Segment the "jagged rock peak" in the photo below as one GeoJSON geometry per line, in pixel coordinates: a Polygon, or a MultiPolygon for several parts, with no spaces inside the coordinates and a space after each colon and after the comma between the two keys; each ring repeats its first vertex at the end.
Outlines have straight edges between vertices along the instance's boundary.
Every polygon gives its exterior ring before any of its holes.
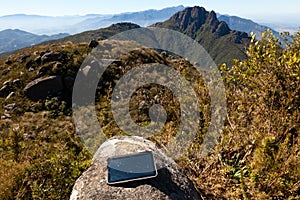
{"type": "Polygon", "coordinates": [[[177,29],[186,33],[192,33],[192,34],[196,32],[205,24],[209,25],[209,28],[210,32],[215,33],[217,30],[216,36],[222,36],[227,34],[230,33],[230,28],[226,25],[228,24],[220,23],[215,12],[213,11],[209,12],[205,10],[205,8],[197,6],[193,7],[187,8],[186,9],[173,15],[168,21],[176,27],[177,29]]]}
{"type": "Polygon", "coordinates": [[[213,11],[212,11],[208,13],[207,21],[210,25],[214,25],[213,26],[218,24],[219,22],[217,18],[216,13],[213,11]]]}
{"type": "Polygon", "coordinates": [[[230,29],[228,25],[223,21],[219,22],[219,23],[215,32],[215,34],[219,37],[220,37],[229,33],[230,33],[231,30],[230,29]]]}
{"type": "Polygon", "coordinates": [[[207,17],[209,13],[202,7],[196,6],[194,7],[186,8],[186,9],[182,11],[177,13],[170,18],[170,21],[177,25],[180,30],[182,30],[186,29],[189,25],[193,24],[196,26],[196,30],[197,29],[206,22],[207,17]]]}

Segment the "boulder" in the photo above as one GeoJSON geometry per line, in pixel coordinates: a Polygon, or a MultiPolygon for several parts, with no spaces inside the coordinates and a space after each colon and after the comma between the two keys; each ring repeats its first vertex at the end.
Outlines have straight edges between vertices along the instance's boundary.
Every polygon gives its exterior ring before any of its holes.
{"type": "MultiPolygon", "coordinates": [[[[7,69],[4,69],[2,72],[2,76],[6,76],[9,72],[11,70],[7,69]]],[[[1,69],[1,65],[0,67],[1,69]]]]}
{"type": "Polygon", "coordinates": [[[32,67],[31,66],[28,70],[29,72],[33,72],[35,69],[32,67]]]}
{"type": "Polygon", "coordinates": [[[76,80],[72,77],[68,76],[63,79],[64,85],[66,89],[72,89],[75,81],[76,80]]]}
{"type": "Polygon", "coordinates": [[[29,54],[25,54],[21,55],[18,59],[18,62],[21,63],[22,63],[28,58],[32,55],[29,54]]]}
{"type": "Polygon", "coordinates": [[[91,40],[88,45],[90,49],[91,48],[94,48],[98,46],[100,44],[95,40],[91,40]]]}
{"type": "Polygon", "coordinates": [[[26,69],[34,68],[33,67],[35,64],[34,60],[30,60],[26,63],[26,67],[25,65],[26,69]]]}
{"type": "Polygon", "coordinates": [[[42,76],[44,76],[47,72],[51,70],[50,67],[51,66],[44,66],[42,67],[38,70],[37,75],[42,76]]]}
{"type": "Polygon", "coordinates": [[[4,109],[8,111],[13,110],[16,106],[16,104],[14,103],[10,103],[12,104],[8,104],[4,106],[4,109]]]}
{"type": "Polygon", "coordinates": [[[4,113],[1,117],[2,120],[8,119],[12,118],[10,114],[6,113],[4,113]]]}
{"type": "Polygon", "coordinates": [[[58,72],[58,70],[60,70],[63,66],[64,65],[60,62],[56,62],[53,67],[52,70],[54,72],[58,72]]]}
{"type": "Polygon", "coordinates": [[[41,64],[41,56],[37,56],[33,61],[38,64],[41,64]]]}
{"type": "Polygon", "coordinates": [[[9,86],[8,85],[4,85],[0,90],[0,97],[5,97],[11,92],[9,86]]]}
{"type": "Polygon", "coordinates": [[[13,62],[12,61],[8,59],[8,60],[5,61],[6,66],[7,65],[11,65],[13,62]]]}
{"type": "Polygon", "coordinates": [[[41,78],[37,79],[33,81],[26,85],[26,86],[24,89],[24,91],[27,97],[33,100],[37,100],[44,99],[48,96],[50,95],[54,95],[60,91],[61,91],[64,89],[63,82],[61,76],[49,76],[51,77],[41,78]]]}
{"type": "Polygon", "coordinates": [[[11,79],[8,80],[3,83],[4,86],[10,86],[12,81],[11,80],[11,79]]]}
{"type": "Polygon", "coordinates": [[[160,199],[171,200],[197,200],[202,198],[191,182],[176,163],[167,156],[151,142],[140,137],[135,136],[131,137],[125,136],[127,137],[115,137],[102,144],[94,156],[91,166],[78,178],[73,188],[70,200],[98,199],[133,200],[139,199],[148,200],[160,199]],[[158,175],[154,178],[147,179],[114,185],[109,185],[106,183],[107,177],[106,163],[107,159],[113,156],[123,155],[133,153],[139,152],[141,151],[152,151],[158,171],[158,175]]]}
{"type": "Polygon", "coordinates": [[[15,96],[15,92],[10,92],[8,96],[7,95],[6,99],[10,99],[11,97],[15,96]]]}
{"type": "Polygon", "coordinates": [[[64,55],[61,53],[55,53],[51,51],[52,52],[45,53],[41,58],[42,63],[45,63],[55,61],[61,61],[63,59],[64,55]]]}
{"type": "Polygon", "coordinates": [[[20,87],[21,85],[21,80],[19,79],[15,79],[14,81],[13,79],[12,85],[16,87],[20,87]]]}

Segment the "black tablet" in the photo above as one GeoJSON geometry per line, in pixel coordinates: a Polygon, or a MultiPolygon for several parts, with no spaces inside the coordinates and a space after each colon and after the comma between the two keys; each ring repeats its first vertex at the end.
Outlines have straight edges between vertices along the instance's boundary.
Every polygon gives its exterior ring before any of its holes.
{"type": "Polygon", "coordinates": [[[140,152],[138,153],[119,156],[109,158],[107,161],[108,176],[107,181],[108,184],[114,184],[121,183],[138,180],[156,177],[157,175],[157,171],[153,155],[151,151],[146,151],[144,152],[140,152]]]}

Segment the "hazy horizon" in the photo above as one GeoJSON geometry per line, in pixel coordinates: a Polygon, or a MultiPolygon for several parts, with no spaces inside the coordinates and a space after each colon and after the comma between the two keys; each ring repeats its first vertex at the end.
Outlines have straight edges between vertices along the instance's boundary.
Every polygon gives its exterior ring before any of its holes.
{"type": "Polygon", "coordinates": [[[61,1],[57,0],[47,1],[42,4],[37,0],[28,0],[25,2],[22,0],[15,0],[13,1],[8,1],[2,4],[0,8],[0,16],[20,14],[34,15],[51,16],[81,16],[89,14],[118,14],[128,12],[135,12],[153,9],[159,10],[168,7],[173,7],[181,5],[186,7],[197,6],[201,6],[210,11],[213,10],[221,14],[227,14],[233,16],[237,16],[253,20],[258,22],[275,23],[300,24],[300,1],[294,0],[290,0],[288,4],[278,0],[268,1],[262,1],[254,0],[241,3],[239,0],[229,0],[225,2],[221,2],[208,0],[202,1],[191,0],[183,1],[176,0],[171,2],[165,1],[151,0],[150,3],[134,0],[129,1],[115,0],[105,2],[97,0],[91,0],[87,3],[81,0],[67,0],[61,1]]]}

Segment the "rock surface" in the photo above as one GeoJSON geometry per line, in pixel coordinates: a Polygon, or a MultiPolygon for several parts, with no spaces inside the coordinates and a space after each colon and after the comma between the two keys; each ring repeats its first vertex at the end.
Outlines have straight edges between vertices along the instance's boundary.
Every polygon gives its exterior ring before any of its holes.
{"type": "Polygon", "coordinates": [[[182,173],[178,165],[168,157],[151,142],[140,137],[115,137],[102,144],[94,156],[92,164],[88,170],[84,172],[74,185],[70,200],[97,199],[111,199],[134,200],[138,199],[149,200],[157,200],[161,199],[168,200],[193,200],[202,199],[190,180],[182,173]],[[120,184],[111,186],[106,183],[107,170],[106,169],[106,161],[109,157],[133,153],[139,152],[141,151],[152,151],[158,171],[158,176],[154,178],[120,184]]]}
{"type": "Polygon", "coordinates": [[[0,88],[0,97],[5,97],[11,92],[8,85],[2,85],[4,86],[0,88]]]}
{"type": "Polygon", "coordinates": [[[95,40],[91,40],[88,45],[90,49],[91,48],[94,48],[98,46],[100,44],[95,40]]]}
{"type": "Polygon", "coordinates": [[[52,94],[54,94],[64,89],[63,81],[61,76],[49,76],[51,77],[41,78],[37,79],[33,81],[26,85],[26,86],[24,89],[24,91],[27,97],[33,100],[36,100],[43,99],[52,94]]]}
{"type": "Polygon", "coordinates": [[[51,51],[52,52],[50,52],[43,54],[43,56],[41,58],[42,63],[45,63],[55,61],[61,61],[63,58],[65,56],[61,53],[55,53],[51,51]]]}

